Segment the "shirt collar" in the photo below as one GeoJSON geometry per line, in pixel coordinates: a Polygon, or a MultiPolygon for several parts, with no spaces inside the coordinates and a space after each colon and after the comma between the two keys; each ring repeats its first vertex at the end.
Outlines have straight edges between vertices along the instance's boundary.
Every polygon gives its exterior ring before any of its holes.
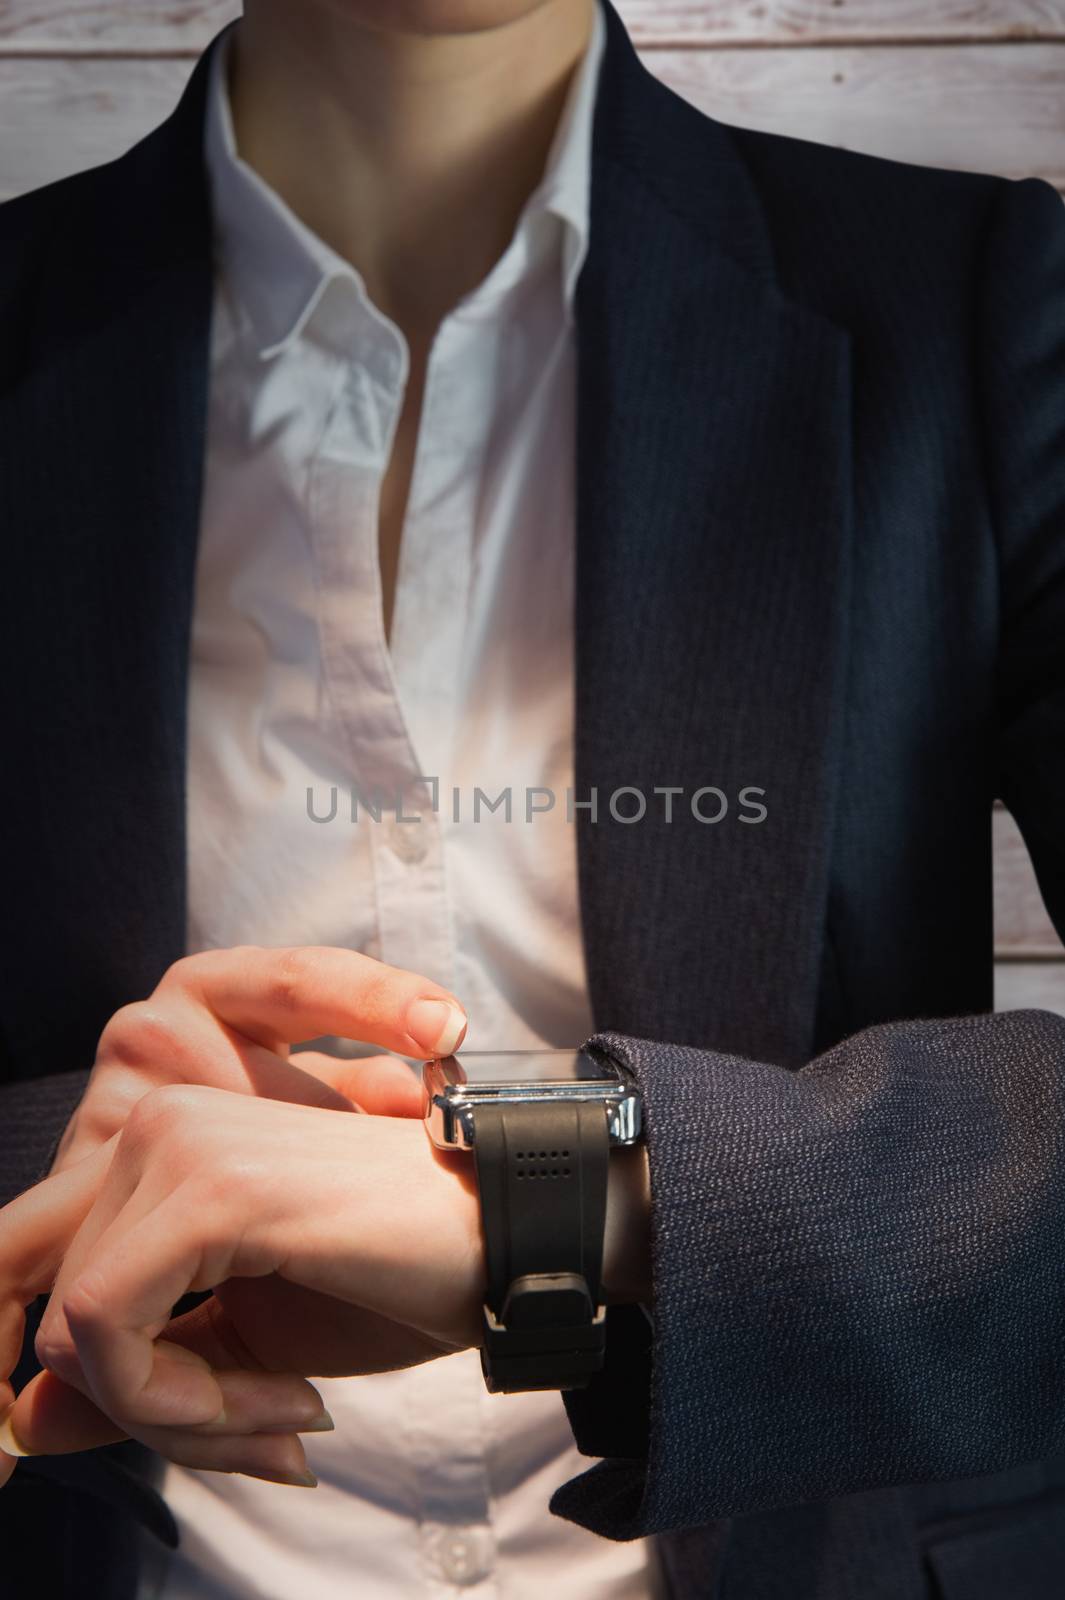
{"type": "MultiPolygon", "coordinates": [[[[301,221],[276,192],[237,152],[226,81],[226,60],[231,34],[227,32],[213,53],[210,64],[205,129],[205,158],[210,186],[216,255],[239,316],[247,323],[262,358],[277,354],[299,337],[333,279],[348,279],[363,304],[369,304],[361,274],[301,221]]],[[[531,273],[548,243],[541,219],[555,216],[562,223],[559,265],[566,314],[572,315],[576,285],[588,246],[592,127],[598,75],[606,33],[601,7],[596,4],[590,41],[575,73],[546,162],[544,176],[524,206],[510,244],[485,279],[457,308],[473,315],[496,304],[501,296],[531,273]]]]}

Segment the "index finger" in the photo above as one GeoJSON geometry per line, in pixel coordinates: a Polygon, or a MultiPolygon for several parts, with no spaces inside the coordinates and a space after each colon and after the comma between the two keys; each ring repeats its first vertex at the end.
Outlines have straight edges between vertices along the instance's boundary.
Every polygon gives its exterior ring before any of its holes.
{"type": "Polygon", "coordinates": [[[270,1049],[325,1035],[370,1042],[403,1055],[450,1055],[466,1032],[466,1014],[451,992],[425,978],[344,948],[324,946],[267,947],[242,946],[187,956],[170,968],[159,987],[178,986],[206,1006],[224,1023],[270,1049]]]}
{"type": "MultiPolygon", "coordinates": [[[[18,1361],[25,1336],[25,1307],[39,1294],[50,1290],[67,1246],[90,1208],[111,1160],[114,1141],[110,1141],[79,1164],[32,1187],[0,1210],[0,1416],[5,1416],[15,1397],[8,1380],[18,1361]]],[[[9,1455],[0,1450],[0,1486],[5,1482],[14,1466],[9,1455]]]]}

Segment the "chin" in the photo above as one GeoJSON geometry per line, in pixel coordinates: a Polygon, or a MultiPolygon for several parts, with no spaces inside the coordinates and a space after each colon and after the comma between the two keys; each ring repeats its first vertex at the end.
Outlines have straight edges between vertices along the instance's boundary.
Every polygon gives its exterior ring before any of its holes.
{"type": "Polygon", "coordinates": [[[481,32],[504,26],[537,11],[560,4],[572,4],[574,0],[328,0],[331,9],[349,17],[355,23],[384,32],[429,35],[446,35],[481,32]]]}

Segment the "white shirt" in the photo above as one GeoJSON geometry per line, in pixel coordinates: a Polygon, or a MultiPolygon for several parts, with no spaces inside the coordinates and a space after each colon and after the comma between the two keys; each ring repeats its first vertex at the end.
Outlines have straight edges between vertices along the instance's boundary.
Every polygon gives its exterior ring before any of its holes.
{"type": "MultiPolygon", "coordinates": [[[[574,288],[587,244],[592,109],[604,31],[598,7],[594,33],[571,90],[545,172],[502,259],[441,325],[431,350],[388,647],[382,621],[376,506],[408,375],[408,351],[401,331],[371,304],[359,274],[310,232],[235,152],[221,48],[214,59],[205,136],[218,257],[205,485],[190,664],[188,948],[315,943],[345,946],[420,972],[454,989],[468,1009],[470,1049],[577,1044],[591,1029],[579,919],[574,833],[564,799],[573,782],[574,288]],[[509,786],[514,808],[472,817],[475,787],[493,797],[509,786]],[[526,789],[552,790],[556,808],[525,821],[526,789]],[[350,822],[352,790],[392,809],[350,822]]],[[[320,1486],[311,1492],[168,1466],[162,1488],[181,1526],[182,1546],[162,1585],[163,1600],[371,1600],[456,1595],[501,1600],[644,1598],[652,1591],[647,1544],[614,1545],[547,1513],[551,1490],[591,1464],[576,1452],[559,1395],[488,1396],[473,1351],[404,1372],[318,1383],[337,1432],[304,1441],[320,1486]]]]}

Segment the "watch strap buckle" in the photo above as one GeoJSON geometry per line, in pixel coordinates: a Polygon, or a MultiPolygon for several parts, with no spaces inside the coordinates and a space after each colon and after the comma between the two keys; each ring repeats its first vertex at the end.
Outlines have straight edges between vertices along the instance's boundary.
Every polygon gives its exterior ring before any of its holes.
{"type": "Polygon", "coordinates": [[[498,1317],[487,1303],[483,1309],[482,1368],[488,1388],[493,1392],[511,1392],[539,1388],[563,1389],[585,1387],[595,1373],[602,1369],[605,1355],[606,1307],[594,1305],[586,1280],[579,1273],[529,1273],[513,1279],[506,1293],[498,1317]]]}

